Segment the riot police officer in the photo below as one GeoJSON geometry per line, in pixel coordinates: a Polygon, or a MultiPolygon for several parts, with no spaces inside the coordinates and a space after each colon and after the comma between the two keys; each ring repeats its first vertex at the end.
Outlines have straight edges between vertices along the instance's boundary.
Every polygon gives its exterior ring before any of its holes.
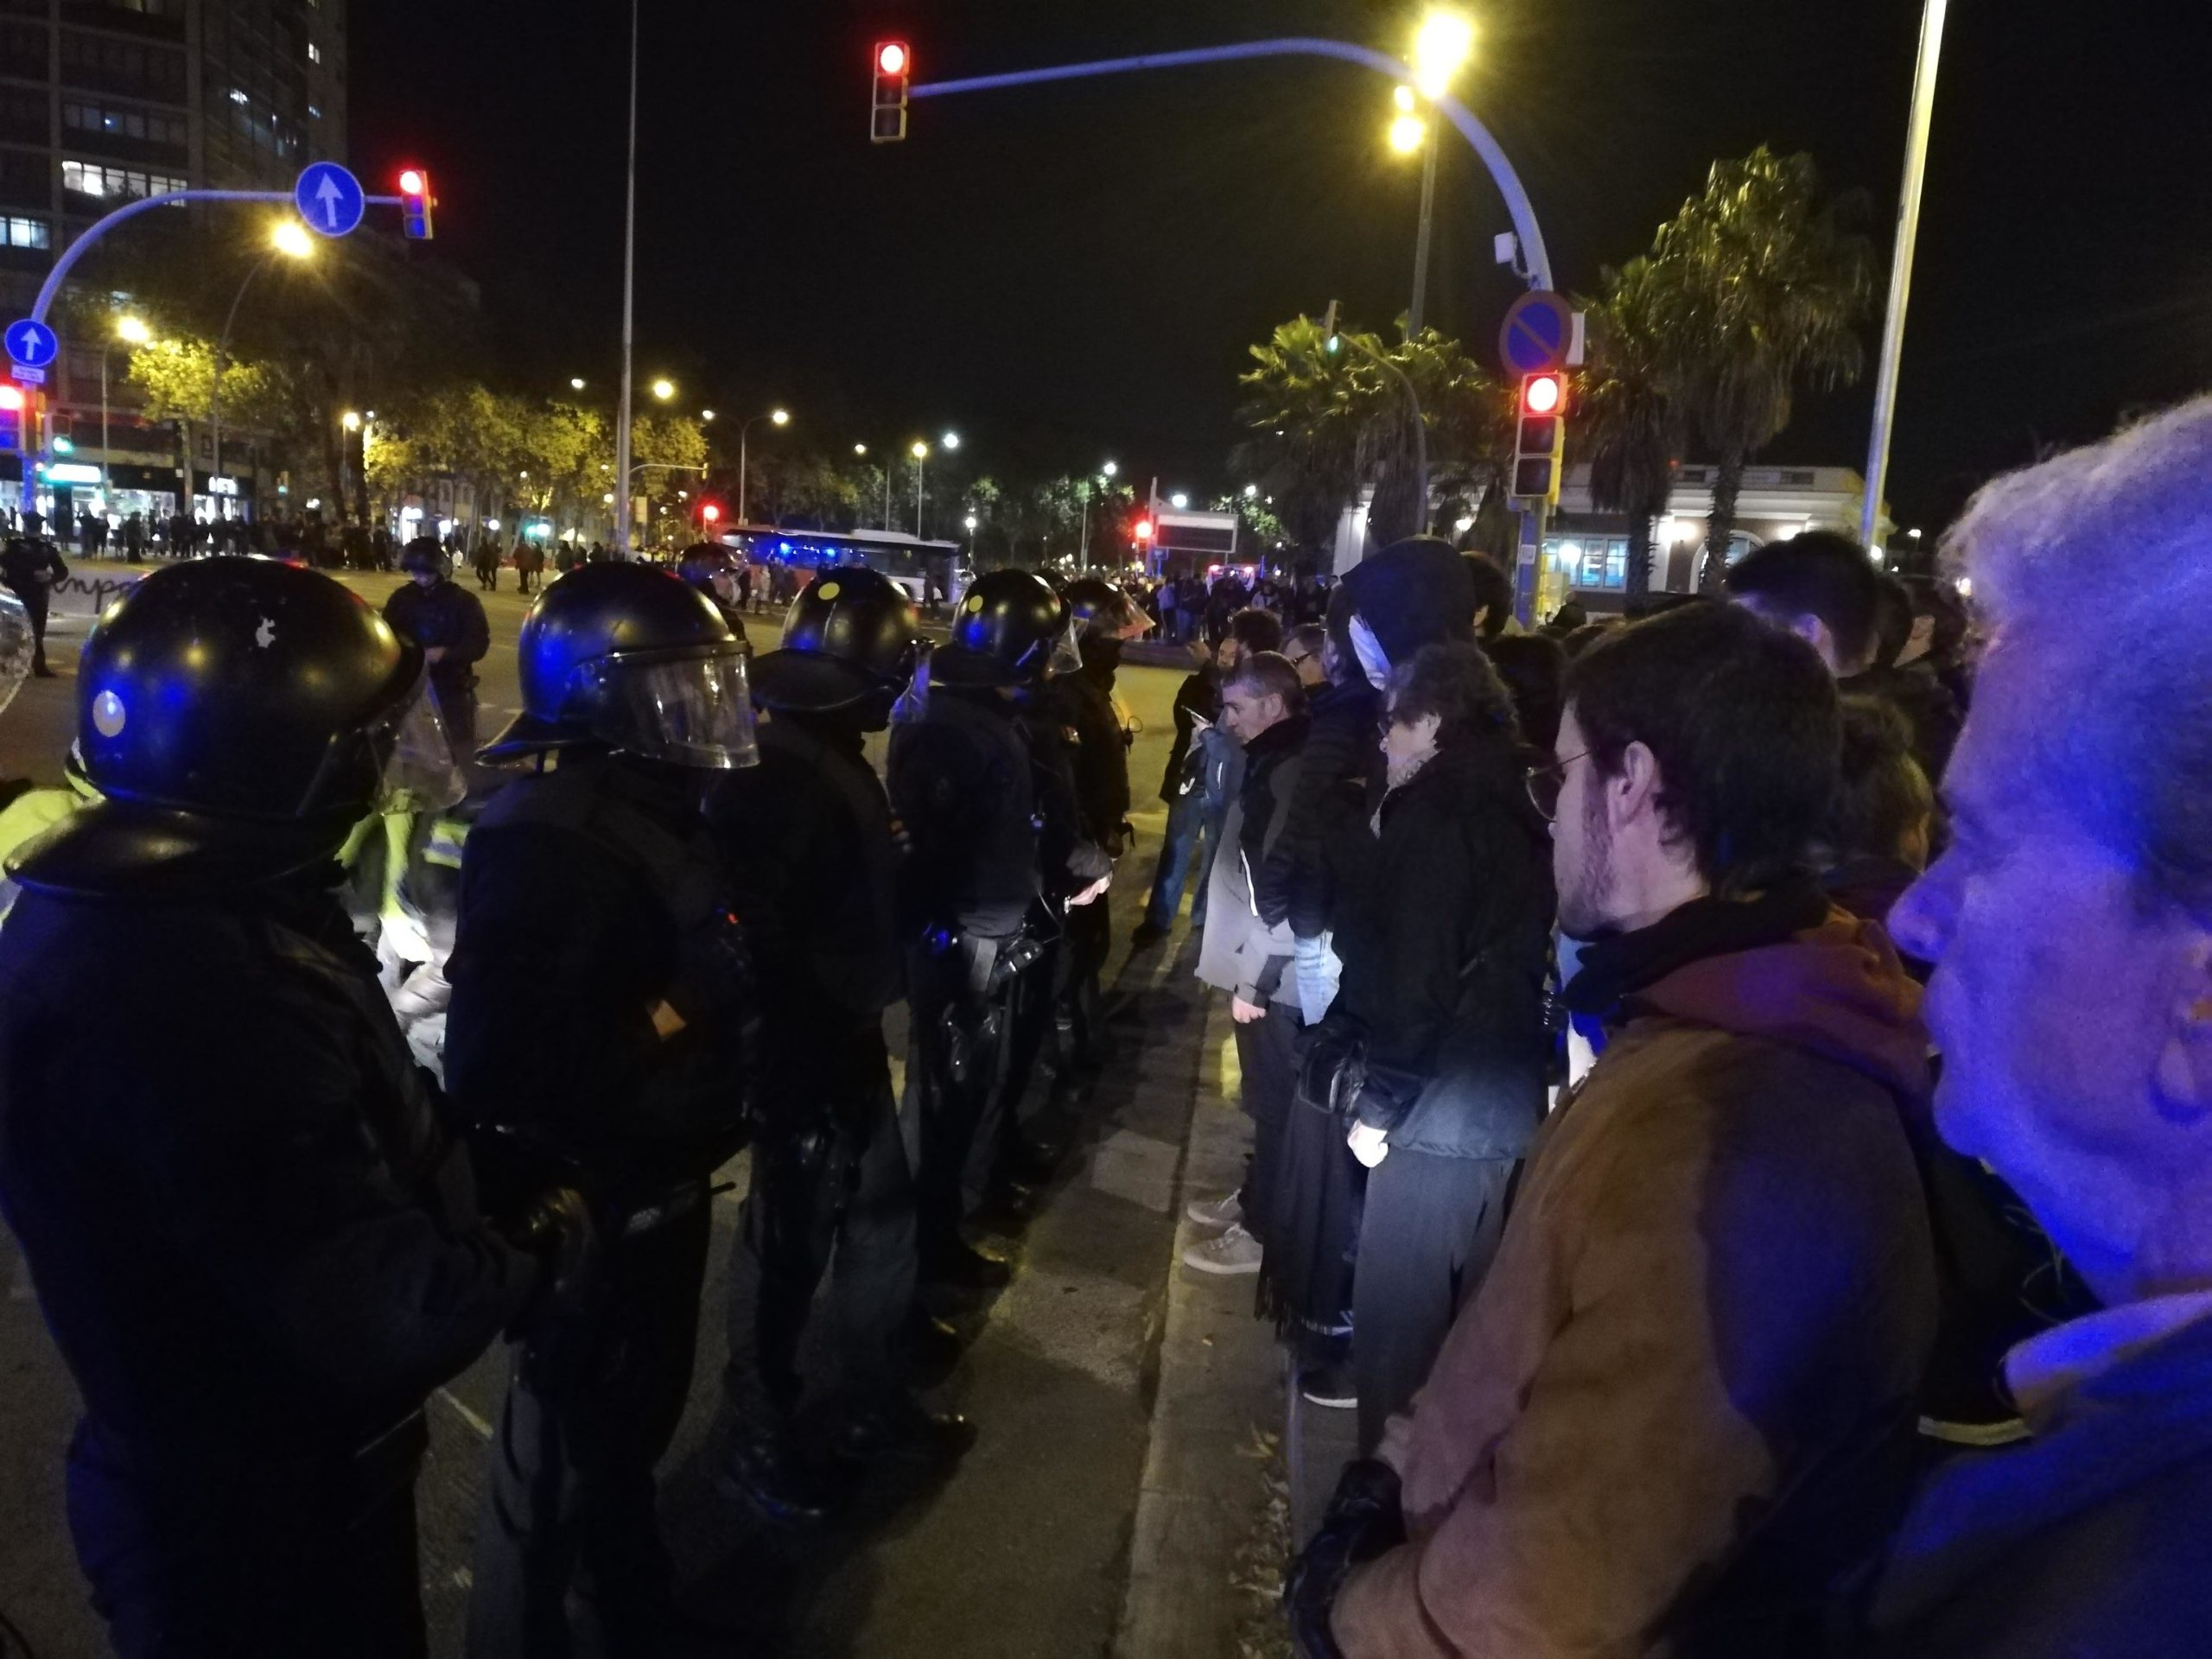
{"type": "Polygon", "coordinates": [[[1063,601],[1036,575],[1003,569],[982,575],[963,594],[949,640],[929,658],[927,701],[919,719],[894,728],[888,765],[891,800],[908,834],[910,1085],[917,1092],[919,1143],[917,1177],[923,1277],[933,1281],[988,1289],[1007,1281],[1006,1263],[966,1243],[960,1223],[980,1202],[997,1157],[1003,1064],[1011,1007],[1043,953],[1028,920],[1039,894],[1039,803],[1031,741],[1019,715],[1052,676],[1080,665],[1071,616],[1063,601]]]}
{"type": "Polygon", "coordinates": [[[740,641],[749,644],[743,621],[739,562],[728,548],[702,542],[683,549],[676,563],[677,573],[683,581],[705,594],[714,602],[740,641]]]}
{"type": "Polygon", "coordinates": [[[928,1414],[908,1395],[901,1372],[900,1337],[916,1294],[915,1212],[912,1184],[890,1080],[882,1017],[903,993],[905,974],[896,906],[897,852],[887,798],[863,751],[864,734],[883,728],[912,674],[919,620],[905,594],[880,573],[857,568],[822,572],[796,600],[779,647],[753,661],[753,695],[771,714],[760,729],[761,765],[716,780],[706,810],[735,877],[762,992],[761,1072],[753,1096],[757,1132],[750,1181],[731,1264],[728,1388],[737,1418],[722,1484],[779,1519],[817,1518],[829,1496],[797,1448],[791,1433],[801,1395],[798,1351],[820,1280],[835,1255],[828,1305],[836,1369],[835,1450],[854,1459],[891,1449],[946,1453],[965,1449],[966,1424],[928,1414]]]}
{"type": "MultiPolygon", "coordinates": [[[[70,1450],[69,1513],[80,1561],[121,1654],[423,1654],[413,1497],[427,1400],[562,1276],[479,1218],[468,1164],[406,1048],[330,886],[347,830],[394,788],[430,803],[454,798],[460,780],[423,689],[423,656],[337,582],[304,569],[223,557],[155,571],[110,609],[86,641],[79,684],[82,768],[99,797],[18,854],[12,872],[23,891],[0,939],[0,1201],[32,1267],[47,1319],[81,1390],[86,1412],[70,1450]],[[162,988],[130,1007],[128,1040],[117,1040],[113,995],[126,982],[162,988]]],[[[537,1216],[572,1265],[586,1233],[573,1193],[537,1216]]]]}
{"type": "Polygon", "coordinates": [[[699,804],[707,779],[757,759],[741,647],[713,606],[671,575],[642,564],[607,563],[575,571],[535,601],[518,640],[524,712],[483,754],[487,760],[531,758],[537,766],[506,786],[477,820],[463,855],[445,1051],[448,1084],[480,1137],[516,1166],[563,1170],[584,1191],[605,1242],[607,1296],[594,1311],[547,1325],[518,1344],[502,1421],[493,1443],[474,1560],[469,1647],[474,1655],[546,1655],[569,1650],[565,1596],[575,1579],[605,1649],[623,1654],[655,1652],[671,1600],[671,1565],[656,1529],[654,1465],[671,1442],[688,1393],[709,1228],[709,1176],[743,1144],[745,1033],[751,997],[736,916],[699,804]]]}
{"type": "Polygon", "coordinates": [[[476,664],[489,652],[489,630],[481,601],[451,581],[452,557],[434,537],[426,536],[410,540],[401,555],[400,566],[411,580],[388,598],[383,614],[394,631],[422,648],[429,664],[429,680],[441,716],[457,752],[467,756],[476,747],[476,664]]]}
{"type": "MultiPolygon", "coordinates": [[[[1129,734],[1115,699],[1115,683],[1125,641],[1141,633],[1147,625],[1129,597],[1100,577],[1083,577],[1069,583],[1065,595],[1077,619],[1081,668],[1054,681],[1052,702],[1065,736],[1076,818],[1076,838],[1116,861],[1128,848],[1131,798],[1128,766],[1129,734]]],[[[1110,955],[1110,924],[1106,904],[1092,902],[1063,908],[1064,942],[1055,1006],[1068,1031],[1066,1059],[1086,1064],[1098,1061],[1103,1037],[1098,978],[1110,955]]]]}

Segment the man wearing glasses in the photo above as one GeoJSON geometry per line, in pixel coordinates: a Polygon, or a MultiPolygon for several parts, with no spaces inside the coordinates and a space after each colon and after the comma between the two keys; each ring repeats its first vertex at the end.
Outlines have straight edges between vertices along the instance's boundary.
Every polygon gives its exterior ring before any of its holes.
{"type": "Polygon", "coordinates": [[[1548,1122],[1530,1156],[1493,1267],[1459,1319],[1411,1412],[1391,1421],[1378,1458],[1354,1465],[1292,1582],[1293,1616],[1309,1651],[1348,1658],[1708,1651],[1724,1629],[1734,1651],[1806,1652],[1802,1620],[1836,1567],[1864,1545],[1839,1518],[1881,1513],[1888,1473],[1866,1452],[1907,1427],[1937,1322],[1936,1282],[1924,1200],[1900,1106],[1924,1103],[1929,1082],[1916,993],[1879,929],[1831,910],[1802,862],[1834,785],[1840,719],[1831,680],[1811,647],[1732,607],[1700,604],[1636,625],[1592,647],[1573,669],[1555,765],[1530,777],[1534,800],[1551,815],[1561,929],[1589,944],[1564,1000],[1599,1029],[1597,1065],[1548,1122]]]}

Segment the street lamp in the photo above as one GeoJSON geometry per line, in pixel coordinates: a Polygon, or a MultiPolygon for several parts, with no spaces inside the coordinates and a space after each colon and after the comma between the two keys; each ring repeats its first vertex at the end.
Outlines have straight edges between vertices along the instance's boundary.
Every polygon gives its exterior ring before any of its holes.
{"type": "Polygon", "coordinates": [[[785,408],[778,407],[743,423],[741,430],[741,467],[740,487],[737,499],[738,523],[741,524],[749,522],[747,487],[747,444],[751,427],[764,419],[780,428],[789,423],[791,416],[785,408]]]}
{"type": "Polygon", "coordinates": [[[1170,495],[1170,505],[1179,511],[1185,509],[1188,505],[1187,494],[1179,493],[1170,495]]]}
{"type": "Polygon", "coordinates": [[[148,345],[152,340],[151,333],[143,320],[126,315],[117,320],[112,340],[102,340],[100,358],[101,385],[101,462],[104,495],[112,494],[111,464],[109,429],[109,354],[114,343],[119,342],[134,346],[148,345]]]}
{"type": "Polygon", "coordinates": [[[572,377],[569,382],[573,391],[581,392],[586,389],[586,380],[581,377],[572,377]]]}
{"type": "MultiPolygon", "coordinates": [[[[227,344],[245,296],[259,274],[279,257],[303,263],[313,257],[315,239],[296,218],[278,220],[270,230],[268,252],[249,270],[234,298],[213,355],[210,405],[213,476],[222,474],[222,428],[220,416],[220,392],[227,344]]],[[[187,455],[184,484],[185,510],[189,512],[192,495],[191,458],[187,455]]]]}
{"type": "Polygon", "coordinates": [[[700,412],[702,420],[707,423],[712,423],[716,417],[716,412],[711,409],[702,409],[700,412]]]}
{"type": "Polygon", "coordinates": [[[651,385],[652,393],[658,401],[666,402],[673,398],[677,390],[673,382],[664,378],[656,379],[651,385]]]}
{"type": "Polygon", "coordinates": [[[361,415],[357,411],[348,410],[341,413],[341,427],[348,432],[359,430],[362,423],[361,415]]]}
{"type": "Polygon", "coordinates": [[[928,443],[918,439],[911,445],[910,453],[914,461],[916,478],[915,490],[916,500],[916,539],[920,540],[923,535],[924,513],[923,500],[924,476],[924,464],[930,452],[928,443]]]}
{"type": "Polygon", "coordinates": [[[942,445],[947,451],[956,451],[960,448],[961,441],[958,435],[955,432],[949,431],[943,435],[942,445]]]}
{"type": "Polygon", "coordinates": [[[1472,54],[1475,33],[1471,21],[1461,11],[1440,6],[1427,13],[1416,34],[1412,58],[1415,86],[1421,96],[1433,102],[1449,92],[1452,81],[1472,54]]]}
{"type": "Polygon", "coordinates": [[[1249,483],[1243,487],[1243,494],[1247,500],[1251,499],[1256,497],[1258,493],[1258,487],[1256,484],[1249,483]]]}
{"type": "MultiPolygon", "coordinates": [[[[1423,326],[1439,148],[1438,123],[1433,118],[1425,121],[1414,112],[1414,98],[1402,86],[1395,93],[1399,113],[1391,128],[1391,143],[1402,155],[1423,149],[1425,155],[1412,298],[1408,318],[1408,339],[1419,335],[1423,326]]],[[[1416,34],[1412,55],[1414,89],[1433,105],[1449,92],[1452,81],[1473,53],[1474,27],[1465,13],[1439,6],[1428,11],[1416,34]]]]}
{"type": "Polygon", "coordinates": [[[1109,459],[1103,463],[1101,470],[1103,476],[1109,479],[1117,476],[1119,469],[1117,462],[1109,459]]]}

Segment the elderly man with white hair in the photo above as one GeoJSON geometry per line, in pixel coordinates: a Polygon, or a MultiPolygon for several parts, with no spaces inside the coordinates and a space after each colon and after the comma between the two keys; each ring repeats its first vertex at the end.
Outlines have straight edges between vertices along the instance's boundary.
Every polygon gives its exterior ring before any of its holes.
{"type": "Polygon", "coordinates": [[[1879,1653],[1903,1656],[2163,1656],[2212,1652],[2212,398],[2200,398],[2094,445],[1992,483],[1979,493],[1950,539],[1991,629],[1971,715],[1946,780],[1954,843],[1891,913],[1899,946],[1936,965],[1925,1013],[1946,1062],[1936,1109],[1944,1137],[2011,1182],[2098,1294],[2103,1311],[2056,1327],[2012,1351],[2006,1374],[2033,1438],[1948,1466],[1921,1492],[1891,1555],[1871,1611],[1879,1653]]]}

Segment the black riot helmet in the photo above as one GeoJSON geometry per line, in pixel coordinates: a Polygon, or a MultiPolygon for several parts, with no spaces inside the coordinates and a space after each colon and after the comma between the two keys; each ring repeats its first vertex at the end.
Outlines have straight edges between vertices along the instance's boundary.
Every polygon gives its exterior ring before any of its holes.
{"type": "Polygon", "coordinates": [[[723,770],[755,763],[757,753],[743,647],[712,601],[669,572],[632,563],[601,563],[577,569],[541,594],[524,622],[518,646],[524,711],[481,755],[491,761],[588,744],[684,766],[723,770]]]}
{"type": "Polygon", "coordinates": [[[772,710],[823,713],[852,709],[874,725],[888,718],[891,704],[913,675],[920,626],[918,614],[906,592],[884,575],[862,565],[822,570],[799,594],[791,606],[779,648],[760,656],[753,665],[753,686],[758,702],[772,710]]]}
{"type": "Polygon", "coordinates": [[[153,571],[108,607],[86,639],[79,665],[78,749],[85,783],[101,798],[23,852],[17,873],[24,886],[88,893],[242,886],[287,875],[330,858],[354,823],[399,792],[410,806],[440,807],[460,798],[466,784],[423,687],[423,656],[359,598],[326,575],[274,560],[224,556],[153,571]]]}
{"type": "Polygon", "coordinates": [[[434,574],[441,579],[449,579],[452,572],[452,558],[435,537],[421,536],[409,541],[402,551],[398,563],[401,569],[409,575],[434,574]]]}
{"type": "Polygon", "coordinates": [[[1146,625],[1142,613],[1128,594],[1102,577],[1084,576],[1070,581],[1061,591],[1075,618],[1080,639],[1125,639],[1143,631],[1146,625]]]}
{"type": "Polygon", "coordinates": [[[980,575],[960,599],[949,643],[938,648],[931,658],[931,677],[939,683],[957,687],[1036,685],[1053,675],[1074,672],[1081,664],[1072,612],[1042,578],[1023,570],[1001,569],[980,575]]]}

